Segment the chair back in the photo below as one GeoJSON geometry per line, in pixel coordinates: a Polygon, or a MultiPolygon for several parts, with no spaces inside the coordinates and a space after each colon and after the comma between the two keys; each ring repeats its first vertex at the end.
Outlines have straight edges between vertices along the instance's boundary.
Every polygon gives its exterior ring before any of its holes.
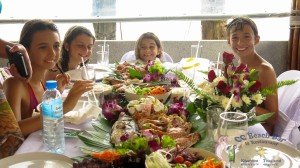
{"type": "MultiPolygon", "coordinates": [[[[133,50],[128,52],[123,55],[120,62],[125,62],[123,61],[131,62],[135,62],[136,60],[135,52],[133,50]]],[[[173,63],[173,59],[172,58],[168,53],[164,52],[163,51],[164,60],[165,58],[164,62],[168,62],[173,63]]]]}
{"type": "Polygon", "coordinates": [[[284,113],[291,119],[296,120],[300,114],[300,102],[299,104],[300,98],[300,71],[296,70],[290,70],[281,74],[277,77],[277,81],[292,80],[298,79],[299,81],[292,85],[286,86],[284,86],[278,89],[279,111],[280,111],[284,113]]]}
{"type": "Polygon", "coordinates": [[[278,76],[277,81],[292,80],[298,79],[299,81],[292,85],[280,87],[278,90],[279,110],[278,122],[275,126],[274,131],[274,135],[279,136],[286,139],[292,143],[292,145],[296,147],[300,145],[300,129],[299,131],[300,123],[300,71],[296,70],[290,70],[283,73],[278,76]]]}

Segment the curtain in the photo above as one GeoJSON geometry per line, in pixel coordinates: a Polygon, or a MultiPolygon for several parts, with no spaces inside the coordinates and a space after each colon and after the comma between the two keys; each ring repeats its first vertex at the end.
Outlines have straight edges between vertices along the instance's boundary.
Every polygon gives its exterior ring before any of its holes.
{"type": "Polygon", "coordinates": [[[292,7],[290,19],[290,35],[288,45],[288,53],[287,66],[288,70],[292,70],[292,69],[296,70],[300,70],[300,40],[299,36],[300,26],[300,0],[292,0],[292,7]]]}

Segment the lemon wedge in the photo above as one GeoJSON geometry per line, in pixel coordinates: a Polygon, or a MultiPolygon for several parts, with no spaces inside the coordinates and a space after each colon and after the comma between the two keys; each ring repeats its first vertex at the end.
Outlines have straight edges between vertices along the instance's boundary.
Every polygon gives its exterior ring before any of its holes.
{"type": "Polygon", "coordinates": [[[195,63],[194,65],[184,66],[181,68],[185,70],[190,69],[194,67],[196,67],[200,65],[200,63],[195,63]]]}

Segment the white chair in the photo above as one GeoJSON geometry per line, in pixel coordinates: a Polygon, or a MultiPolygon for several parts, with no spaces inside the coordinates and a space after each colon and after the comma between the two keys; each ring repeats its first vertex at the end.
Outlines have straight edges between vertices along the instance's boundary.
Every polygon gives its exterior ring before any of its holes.
{"type": "Polygon", "coordinates": [[[290,70],[281,74],[277,77],[277,81],[292,80],[298,79],[299,81],[296,83],[292,85],[286,86],[284,86],[278,89],[279,109],[279,110],[287,115],[290,119],[295,120],[300,116],[300,102],[299,104],[300,98],[300,71],[294,70],[290,70]]]}
{"type": "Polygon", "coordinates": [[[274,134],[275,135],[279,136],[288,140],[296,147],[296,145],[300,144],[300,131],[298,127],[300,126],[300,71],[294,70],[290,70],[283,73],[278,76],[277,81],[292,80],[298,79],[299,81],[292,85],[286,86],[284,86],[278,89],[279,109],[278,123],[275,125],[274,134]]]}
{"type": "MultiPolygon", "coordinates": [[[[128,51],[130,52],[125,53],[122,57],[120,62],[125,62],[123,61],[131,62],[135,62],[136,60],[135,52],[133,51],[128,51]]],[[[173,63],[173,59],[172,58],[168,53],[164,52],[163,51],[163,55],[165,59],[164,63],[165,62],[169,62],[173,63]]]]}

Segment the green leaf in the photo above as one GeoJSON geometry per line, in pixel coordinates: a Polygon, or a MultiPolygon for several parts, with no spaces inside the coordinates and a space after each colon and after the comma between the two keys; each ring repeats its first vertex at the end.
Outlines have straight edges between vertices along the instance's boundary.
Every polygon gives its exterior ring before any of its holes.
{"type": "Polygon", "coordinates": [[[266,88],[261,91],[262,95],[265,95],[274,94],[274,91],[279,88],[285,86],[291,85],[299,81],[297,80],[287,80],[283,81],[280,81],[276,83],[278,84],[270,86],[266,88]]]}
{"type": "Polygon", "coordinates": [[[250,81],[254,81],[259,79],[259,72],[257,70],[253,69],[250,70],[250,76],[249,74],[250,81]]]}
{"type": "Polygon", "coordinates": [[[99,153],[105,150],[113,149],[113,147],[102,148],[87,146],[80,146],[81,151],[84,153],[99,153]]]}
{"type": "Polygon", "coordinates": [[[263,122],[268,119],[274,115],[274,112],[269,112],[271,113],[267,113],[257,116],[254,117],[253,120],[252,120],[248,122],[248,126],[251,126],[256,124],[259,123],[263,122]]]}
{"type": "Polygon", "coordinates": [[[143,76],[140,72],[135,70],[136,69],[129,68],[129,73],[130,77],[135,78],[142,79],[143,77],[143,76]]]}
{"type": "Polygon", "coordinates": [[[186,110],[190,113],[188,114],[193,115],[196,111],[195,103],[194,102],[190,102],[192,103],[189,103],[187,107],[186,106],[186,110]]]}
{"type": "Polygon", "coordinates": [[[176,142],[169,136],[167,135],[163,135],[162,138],[162,143],[161,141],[162,145],[163,148],[174,147],[176,146],[176,142]]]}

